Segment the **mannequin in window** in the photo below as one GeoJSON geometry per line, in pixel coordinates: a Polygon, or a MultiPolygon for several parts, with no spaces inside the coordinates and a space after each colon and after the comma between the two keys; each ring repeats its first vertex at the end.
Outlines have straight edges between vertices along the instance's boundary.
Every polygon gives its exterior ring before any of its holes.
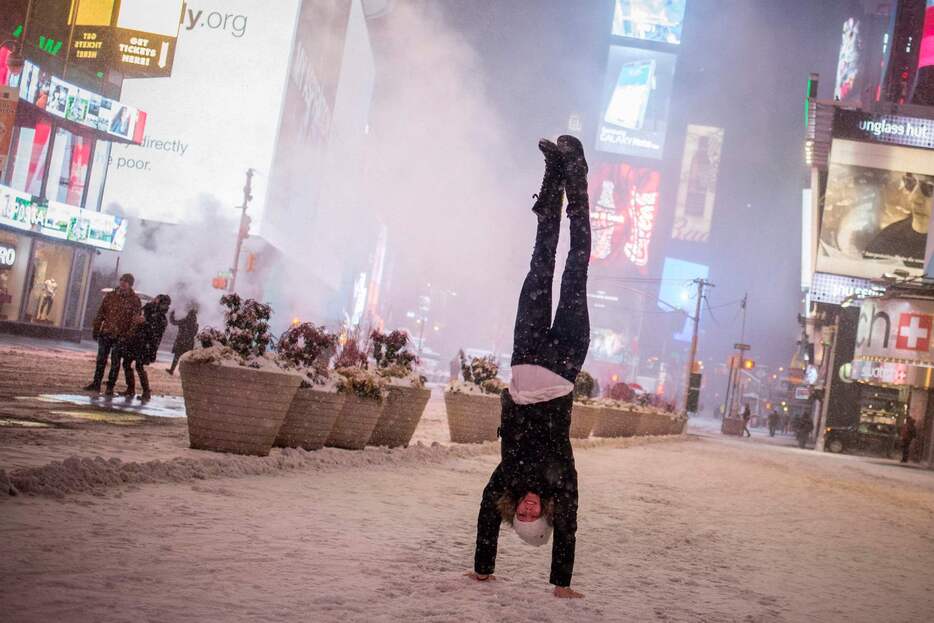
{"type": "Polygon", "coordinates": [[[36,320],[39,321],[48,321],[48,315],[51,311],[54,301],[55,294],[58,286],[55,278],[51,277],[44,282],[40,296],[40,303],[36,320]]]}
{"type": "Polygon", "coordinates": [[[8,282],[9,278],[8,271],[4,270],[0,270],[0,319],[6,319],[6,316],[3,312],[4,305],[11,302],[12,298],[8,290],[8,282]]]}

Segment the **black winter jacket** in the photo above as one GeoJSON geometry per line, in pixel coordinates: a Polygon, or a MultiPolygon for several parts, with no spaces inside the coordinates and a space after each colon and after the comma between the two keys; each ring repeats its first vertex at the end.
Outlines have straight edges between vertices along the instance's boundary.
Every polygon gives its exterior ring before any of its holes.
{"type": "Polygon", "coordinates": [[[501,519],[496,503],[504,493],[508,493],[517,501],[529,491],[539,494],[545,503],[550,498],[554,503],[552,559],[550,582],[557,586],[570,586],[573,570],[576,540],[578,498],[577,477],[569,434],[573,397],[572,393],[546,402],[529,405],[516,405],[506,390],[502,397],[501,426],[501,460],[484,491],[478,518],[478,528],[475,558],[475,572],[490,575],[494,570],[501,519]]]}
{"type": "Polygon", "coordinates": [[[199,326],[198,327],[197,314],[193,311],[189,311],[181,320],[177,320],[173,311],[170,315],[170,320],[172,324],[178,327],[178,333],[173,348],[173,353],[180,356],[193,349],[199,326]]]}
{"type": "Polygon", "coordinates": [[[145,365],[155,362],[158,349],[167,325],[167,319],[165,313],[152,301],[142,307],[144,322],[136,327],[130,341],[129,349],[133,359],[145,365]]]}

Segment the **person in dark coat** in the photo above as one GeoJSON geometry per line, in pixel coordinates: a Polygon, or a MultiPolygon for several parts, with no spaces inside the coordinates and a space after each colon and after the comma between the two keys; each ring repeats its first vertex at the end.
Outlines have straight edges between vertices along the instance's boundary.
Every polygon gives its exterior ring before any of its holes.
{"type": "Polygon", "coordinates": [[[917,435],[917,429],[914,420],[911,416],[906,416],[900,435],[902,451],[901,463],[908,463],[911,444],[917,435]]]}
{"type": "Polygon", "coordinates": [[[545,156],[546,166],[542,188],[532,209],[538,216],[537,232],[530,269],[521,290],[515,326],[511,381],[501,398],[501,460],[484,489],[478,516],[474,571],[466,574],[481,582],[493,577],[501,523],[510,524],[522,540],[537,547],[546,543],[553,532],[550,580],[555,597],[583,597],[570,588],[575,556],[578,501],[577,475],[569,436],[574,384],[589,349],[590,333],[586,288],[591,241],[585,160],[582,145],[575,137],[561,136],[556,144],[544,139],[538,144],[545,156]],[[551,313],[552,285],[561,220],[562,193],[566,190],[568,201],[567,213],[570,223],[570,248],[562,280],[560,298],[553,322],[551,313]]]}
{"type": "Polygon", "coordinates": [[[780,417],[777,411],[773,408],[768,415],[768,419],[767,420],[768,424],[769,436],[774,437],[777,429],[778,430],[780,423],[780,417]]]}
{"type": "MultiPolygon", "coordinates": [[[[148,374],[144,367],[156,361],[158,349],[168,323],[166,316],[171,304],[171,299],[168,295],[160,294],[142,308],[142,321],[138,323],[131,339],[129,352],[141,385],[142,391],[140,398],[144,402],[151,399],[151,392],[148,374]]],[[[131,372],[128,376],[128,387],[124,395],[129,398],[135,397],[135,387],[134,378],[131,372]]]]}
{"type": "Polygon", "coordinates": [[[133,289],[135,279],[132,274],[126,273],[120,277],[117,288],[106,294],[103,300],[93,323],[93,337],[98,343],[98,351],[93,381],[83,388],[87,391],[100,392],[108,357],[111,361],[106,390],[107,395],[113,395],[115,385],[122,365],[129,385],[132,375],[129,358],[126,353],[127,342],[131,335],[141,310],[141,301],[133,289]]]}
{"type": "Polygon", "coordinates": [[[751,437],[751,433],[748,428],[749,422],[751,418],[751,411],[749,406],[750,405],[746,404],[742,413],[743,429],[741,436],[744,435],[751,437]]]}
{"type": "Polygon", "coordinates": [[[176,368],[181,356],[194,348],[195,341],[199,327],[197,317],[198,309],[197,304],[191,303],[188,307],[186,316],[180,320],[177,320],[173,310],[170,315],[169,319],[172,324],[178,327],[178,332],[173,347],[173,360],[171,366],[166,370],[170,374],[174,374],[176,368]]]}

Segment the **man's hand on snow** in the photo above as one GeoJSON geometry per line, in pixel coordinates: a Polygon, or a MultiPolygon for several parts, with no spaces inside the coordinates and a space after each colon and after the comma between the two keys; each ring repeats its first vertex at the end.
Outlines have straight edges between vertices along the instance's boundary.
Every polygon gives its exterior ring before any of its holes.
{"type": "Polygon", "coordinates": [[[487,575],[483,574],[479,574],[473,571],[470,571],[463,574],[467,577],[469,577],[477,581],[483,581],[494,580],[496,579],[495,575],[491,574],[487,575]]]}
{"type": "Polygon", "coordinates": [[[553,592],[554,596],[558,598],[575,599],[585,597],[582,593],[575,591],[569,587],[565,587],[555,586],[553,592]]]}

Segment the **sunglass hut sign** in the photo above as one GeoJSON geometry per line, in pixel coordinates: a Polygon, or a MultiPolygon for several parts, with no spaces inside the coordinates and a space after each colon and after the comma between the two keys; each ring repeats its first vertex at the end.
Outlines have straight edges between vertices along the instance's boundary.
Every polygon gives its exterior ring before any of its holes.
{"type": "Polygon", "coordinates": [[[934,150],[934,120],[890,115],[874,115],[862,112],[838,109],[835,114],[833,137],[855,139],[860,141],[886,143],[934,150]]]}
{"type": "Polygon", "coordinates": [[[867,300],[861,305],[856,341],[855,358],[860,359],[877,359],[920,365],[934,365],[934,302],[907,300],[867,300]]]}

